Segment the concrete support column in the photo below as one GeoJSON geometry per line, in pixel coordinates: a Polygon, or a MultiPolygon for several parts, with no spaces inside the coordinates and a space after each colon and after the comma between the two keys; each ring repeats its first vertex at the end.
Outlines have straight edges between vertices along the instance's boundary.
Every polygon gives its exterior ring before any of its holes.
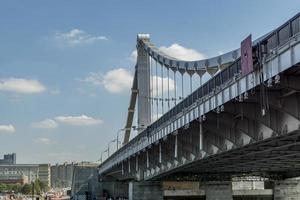
{"type": "Polygon", "coordinates": [[[176,133],[175,138],[175,142],[174,153],[174,157],[177,158],[178,156],[178,136],[176,133]]]}
{"type": "Polygon", "coordinates": [[[131,171],[130,159],[130,157],[128,160],[128,172],[130,175],[131,171]]]}
{"type": "Polygon", "coordinates": [[[162,147],[160,142],[159,144],[159,162],[161,165],[162,161],[162,147]]]}
{"type": "Polygon", "coordinates": [[[209,181],[211,182],[206,182],[205,186],[206,200],[233,200],[232,191],[232,186],[231,181],[209,181]]]}
{"type": "Polygon", "coordinates": [[[136,172],[140,171],[139,170],[139,166],[138,159],[138,154],[136,157],[136,163],[135,161],[136,166],[135,164],[136,172]]]}
{"type": "Polygon", "coordinates": [[[115,199],[118,198],[127,198],[128,196],[128,183],[124,182],[114,181],[103,181],[105,182],[100,182],[99,185],[100,189],[100,193],[101,197],[111,197],[115,199]]]}
{"type": "Polygon", "coordinates": [[[201,152],[203,149],[203,130],[202,121],[200,121],[199,124],[199,151],[201,152]]]}
{"type": "Polygon", "coordinates": [[[150,168],[149,167],[149,151],[147,149],[146,154],[146,169],[150,168]]]}
{"type": "Polygon", "coordinates": [[[163,200],[163,192],[162,183],[160,182],[154,182],[150,181],[148,182],[129,182],[128,192],[129,200],[163,200]]]}
{"type": "Polygon", "coordinates": [[[137,180],[143,180],[145,178],[145,174],[147,169],[146,164],[146,152],[147,151],[143,152],[139,155],[138,160],[138,165],[139,173],[138,171],[139,176],[137,180]]]}
{"type": "Polygon", "coordinates": [[[300,199],[300,180],[299,178],[295,178],[293,179],[289,179],[281,181],[276,182],[274,186],[274,200],[293,200],[300,199]]]}

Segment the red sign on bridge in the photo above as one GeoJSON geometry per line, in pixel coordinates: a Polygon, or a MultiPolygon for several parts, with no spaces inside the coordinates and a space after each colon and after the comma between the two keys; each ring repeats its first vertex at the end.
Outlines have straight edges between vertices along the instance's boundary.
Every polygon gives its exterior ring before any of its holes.
{"type": "Polygon", "coordinates": [[[245,75],[253,71],[253,66],[252,49],[252,42],[251,35],[248,36],[248,37],[241,42],[241,64],[242,74],[245,75]]]}

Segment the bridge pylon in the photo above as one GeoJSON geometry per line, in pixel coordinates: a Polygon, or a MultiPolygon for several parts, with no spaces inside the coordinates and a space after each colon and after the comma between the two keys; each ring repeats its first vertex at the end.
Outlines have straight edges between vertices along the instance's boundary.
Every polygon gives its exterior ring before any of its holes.
{"type": "Polygon", "coordinates": [[[140,132],[149,125],[150,125],[151,121],[151,106],[149,96],[150,98],[150,66],[149,55],[144,49],[144,42],[142,41],[147,41],[147,43],[150,39],[150,35],[148,34],[138,34],[137,39],[137,63],[136,68],[137,78],[138,100],[137,116],[138,132],[140,132]]]}
{"type": "Polygon", "coordinates": [[[139,133],[145,129],[151,122],[151,101],[149,97],[151,92],[150,83],[151,74],[150,71],[150,67],[149,54],[145,51],[144,47],[145,43],[143,42],[149,42],[150,38],[149,34],[137,34],[137,62],[135,68],[134,80],[133,81],[132,90],[128,112],[127,120],[125,128],[125,133],[124,137],[123,144],[124,145],[129,142],[133,121],[133,117],[135,112],[136,100],[138,100],[137,107],[138,105],[137,112],[137,129],[139,133]]]}

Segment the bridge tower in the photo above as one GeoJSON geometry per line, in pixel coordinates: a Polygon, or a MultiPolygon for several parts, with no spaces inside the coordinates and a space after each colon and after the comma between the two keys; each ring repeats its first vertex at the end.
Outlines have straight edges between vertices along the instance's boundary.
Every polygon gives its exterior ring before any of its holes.
{"type": "Polygon", "coordinates": [[[149,100],[150,94],[150,67],[149,56],[147,52],[145,51],[144,46],[144,42],[141,41],[145,41],[149,42],[150,38],[149,34],[138,34],[137,39],[137,66],[136,64],[137,79],[138,102],[137,122],[138,126],[139,133],[140,132],[149,125],[150,125],[151,121],[151,111],[150,98],[149,100]]]}

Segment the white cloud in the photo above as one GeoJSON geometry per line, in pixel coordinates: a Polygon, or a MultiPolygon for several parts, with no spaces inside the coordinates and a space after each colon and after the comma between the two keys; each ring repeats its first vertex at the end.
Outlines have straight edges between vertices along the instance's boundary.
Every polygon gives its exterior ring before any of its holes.
{"type": "Polygon", "coordinates": [[[108,92],[113,93],[121,93],[127,91],[129,91],[132,85],[133,77],[131,73],[127,70],[123,68],[117,68],[119,69],[114,69],[104,74],[104,75],[100,73],[90,73],[85,79],[81,80],[81,81],[93,84],[94,85],[102,85],[108,92]]]}
{"type": "Polygon", "coordinates": [[[30,125],[34,128],[49,129],[53,129],[57,127],[58,126],[57,122],[51,119],[45,119],[45,120],[38,122],[34,122],[30,125]]]}
{"type": "Polygon", "coordinates": [[[79,79],[79,81],[80,81],[93,84],[94,85],[102,85],[103,81],[103,74],[101,73],[90,72],[88,76],[87,77],[83,79],[79,79]]]}
{"type": "MultiPolygon", "coordinates": [[[[196,50],[184,47],[177,43],[175,43],[168,47],[164,46],[159,47],[159,50],[170,56],[181,60],[190,61],[201,60],[206,58],[206,56],[196,50]]],[[[129,60],[133,61],[131,62],[136,62],[137,58],[137,50],[134,50],[129,57],[129,60]]]]}
{"type": "MultiPolygon", "coordinates": [[[[163,77],[163,78],[159,76],[153,76],[152,80],[153,82],[152,96],[153,94],[154,98],[156,94],[161,95],[162,93],[166,93],[168,90],[168,77],[163,77]],[[163,84],[163,89],[162,87],[163,84]]],[[[173,91],[175,88],[175,84],[173,79],[169,78],[169,91],[173,91]]],[[[152,83],[151,86],[152,88],[152,83]]]]}
{"type": "Polygon", "coordinates": [[[37,80],[31,79],[13,78],[8,78],[6,79],[0,79],[0,91],[6,91],[20,93],[27,93],[25,94],[34,93],[40,93],[45,91],[46,89],[46,87],[37,80]]]}
{"type": "Polygon", "coordinates": [[[44,137],[41,137],[34,139],[34,142],[39,144],[43,144],[48,145],[56,143],[55,142],[48,138],[44,137]]]}
{"type": "Polygon", "coordinates": [[[15,131],[15,129],[13,125],[9,124],[10,125],[0,125],[0,133],[14,133],[15,131]]]}
{"type": "MultiPolygon", "coordinates": [[[[120,69],[116,69],[109,71],[105,74],[104,75],[100,73],[90,73],[87,77],[79,81],[90,83],[94,85],[102,85],[108,91],[112,93],[121,93],[125,91],[129,91],[132,86],[133,77],[129,71],[123,68],[118,68],[120,69]]],[[[168,85],[168,77],[153,76],[152,80],[153,82],[153,95],[156,95],[158,91],[158,95],[162,95],[162,84],[164,85],[163,89],[163,93],[166,93],[168,89],[167,85],[168,85]]],[[[175,87],[175,84],[173,79],[169,78],[169,91],[173,91],[175,87]]],[[[83,94],[83,92],[80,88],[79,92],[83,94]]],[[[152,87],[152,85],[150,82],[150,86],[152,87]]]]}
{"type": "Polygon", "coordinates": [[[168,47],[164,46],[163,46],[159,48],[159,49],[168,55],[175,58],[188,61],[191,61],[204,59],[206,58],[205,55],[193,49],[186,48],[176,43],[175,43],[168,47]]]}
{"type": "Polygon", "coordinates": [[[107,72],[104,76],[103,81],[103,85],[105,88],[107,90],[112,93],[119,93],[124,91],[128,91],[131,87],[132,85],[133,77],[129,71],[123,68],[118,68],[120,69],[115,69],[107,72]]]}
{"type": "Polygon", "coordinates": [[[131,62],[136,62],[137,58],[137,50],[134,50],[131,54],[129,58],[129,60],[133,61],[131,62]]]}
{"type": "Polygon", "coordinates": [[[104,122],[100,119],[95,119],[95,118],[84,115],[80,115],[82,116],[59,116],[55,117],[55,121],[56,119],[57,121],[68,125],[79,126],[86,126],[95,125],[103,123],[104,122]]]}
{"type": "Polygon", "coordinates": [[[78,29],[74,28],[76,29],[73,29],[68,32],[63,33],[61,32],[57,32],[55,35],[55,39],[60,42],[67,45],[72,46],[83,44],[91,44],[99,41],[108,40],[108,38],[104,36],[94,36],[89,34],[82,30],[78,29]]]}

